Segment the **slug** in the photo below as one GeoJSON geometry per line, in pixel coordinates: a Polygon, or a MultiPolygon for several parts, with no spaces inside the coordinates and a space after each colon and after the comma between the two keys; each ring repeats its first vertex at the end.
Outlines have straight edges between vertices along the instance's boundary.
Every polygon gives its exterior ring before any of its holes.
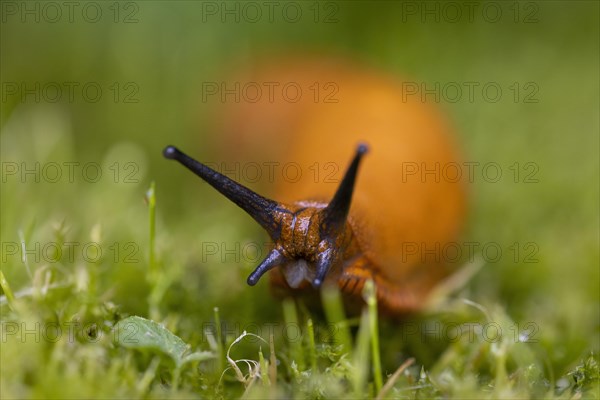
{"type": "MultiPolygon", "coordinates": [[[[255,285],[268,271],[273,286],[285,293],[313,293],[324,284],[337,285],[349,303],[360,301],[365,282],[370,279],[375,282],[380,309],[385,313],[402,314],[420,309],[430,293],[452,270],[441,252],[445,245],[457,239],[465,217],[466,199],[463,182],[440,177],[440,168],[461,163],[449,124],[439,111],[416,96],[408,96],[402,81],[370,70],[318,60],[314,62],[279,63],[261,76],[265,81],[303,75],[295,81],[304,84],[334,82],[338,90],[337,101],[332,103],[305,101],[296,107],[283,101],[234,104],[225,109],[228,116],[225,132],[225,141],[242,143],[235,148],[268,154],[270,142],[277,151],[273,160],[291,160],[305,167],[330,163],[346,173],[335,185],[325,179],[310,179],[306,176],[295,183],[283,182],[275,185],[274,200],[264,197],[190,157],[172,145],[163,151],[165,158],[176,160],[208,183],[251,216],[270,236],[274,247],[247,279],[248,285],[255,285]],[[276,114],[277,124],[268,122],[276,114]]],[[[252,78],[260,83],[259,73],[252,78]]]]}

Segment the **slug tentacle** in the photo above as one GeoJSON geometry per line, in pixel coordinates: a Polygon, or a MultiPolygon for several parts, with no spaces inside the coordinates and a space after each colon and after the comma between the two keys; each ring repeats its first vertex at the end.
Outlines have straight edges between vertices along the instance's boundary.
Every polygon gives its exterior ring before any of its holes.
{"type": "Polygon", "coordinates": [[[261,196],[248,188],[236,182],[224,175],[212,169],[184,153],[174,146],[167,146],[163,152],[164,157],[170,159],[174,159],[208,183],[222,194],[241,208],[266,230],[275,241],[278,237],[280,232],[280,225],[277,216],[283,206],[276,202],[261,196]]]}
{"type": "Polygon", "coordinates": [[[360,144],[357,149],[356,153],[344,177],[333,198],[326,208],[322,210],[323,217],[320,228],[322,235],[330,237],[339,233],[340,229],[344,228],[350,207],[356,179],[358,168],[363,155],[368,151],[368,147],[364,144],[360,144]]]}
{"type": "Polygon", "coordinates": [[[320,287],[324,281],[327,274],[332,265],[338,261],[342,249],[340,249],[338,238],[343,235],[343,231],[347,223],[347,217],[350,209],[358,168],[363,155],[368,151],[368,147],[364,144],[360,144],[357,149],[356,153],[346,172],[342,181],[330,203],[325,208],[321,210],[321,221],[319,230],[322,241],[319,246],[319,252],[317,256],[316,272],[316,276],[312,283],[314,287],[320,287]]]}
{"type": "Polygon", "coordinates": [[[325,249],[317,255],[316,272],[316,276],[312,282],[313,286],[317,288],[321,286],[325,279],[327,273],[335,260],[336,249],[332,248],[332,244],[326,244],[327,248],[325,249]]]}
{"type": "Polygon", "coordinates": [[[269,254],[261,263],[250,275],[247,280],[248,285],[254,286],[263,275],[270,270],[280,265],[286,261],[286,257],[277,248],[273,248],[269,254]]]}

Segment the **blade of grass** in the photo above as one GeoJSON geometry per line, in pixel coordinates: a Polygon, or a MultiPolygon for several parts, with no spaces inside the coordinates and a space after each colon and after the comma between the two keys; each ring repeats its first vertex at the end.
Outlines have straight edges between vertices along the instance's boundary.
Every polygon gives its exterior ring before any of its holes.
{"type": "Polygon", "coordinates": [[[174,394],[177,392],[179,386],[181,374],[181,366],[176,366],[173,372],[172,384],[171,389],[171,393],[174,394]]]}
{"type": "Polygon", "coordinates": [[[376,394],[379,393],[383,385],[379,343],[378,322],[378,312],[377,305],[376,288],[372,280],[368,280],[365,284],[363,291],[363,296],[368,306],[369,327],[371,343],[372,364],[376,394]]]}
{"type": "Polygon", "coordinates": [[[223,345],[222,329],[220,320],[219,309],[218,307],[214,307],[213,312],[214,310],[214,314],[216,329],[216,333],[217,355],[217,370],[222,371],[224,367],[224,358],[223,345]]]}
{"type": "Polygon", "coordinates": [[[156,375],[156,372],[160,363],[160,357],[154,357],[151,362],[149,366],[144,373],[141,379],[136,386],[136,391],[142,398],[146,393],[156,375]]]}
{"type": "Polygon", "coordinates": [[[307,322],[307,329],[309,352],[310,363],[313,373],[317,373],[317,362],[315,342],[314,332],[314,328],[313,324],[312,319],[309,318],[307,322]]]}
{"type": "Polygon", "coordinates": [[[159,273],[155,257],[155,208],[156,204],[155,191],[155,183],[151,182],[150,186],[146,193],[146,199],[148,206],[149,234],[149,251],[148,255],[149,263],[148,280],[150,287],[150,294],[148,299],[149,307],[149,314],[152,320],[160,320],[158,304],[160,301],[159,284],[159,273]]]}
{"type": "Polygon", "coordinates": [[[20,228],[18,232],[20,243],[21,241],[21,252],[22,262],[25,266],[25,269],[30,279],[33,281],[33,276],[28,260],[26,248],[26,240],[27,240],[22,230],[20,228]]]}
{"type": "Polygon", "coordinates": [[[272,390],[272,394],[275,393],[275,388],[277,381],[277,363],[275,351],[274,340],[274,334],[271,330],[269,338],[270,353],[269,360],[269,378],[271,385],[272,390]]]}
{"type": "Polygon", "coordinates": [[[370,335],[368,310],[364,309],[362,314],[358,333],[357,333],[355,346],[353,350],[353,363],[352,384],[354,392],[354,397],[359,398],[364,398],[365,396],[368,371],[369,343],[370,335]]]}
{"type": "Polygon", "coordinates": [[[148,213],[149,223],[149,267],[152,279],[156,279],[158,274],[155,256],[155,210],[156,206],[155,189],[155,182],[151,182],[150,187],[146,194],[146,198],[148,203],[148,207],[149,215],[148,213]]]}
{"type": "Polygon", "coordinates": [[[267,387],[270,386],[268,371],[269,366],[268,363],[264,357],[262,350],[262,346],[260,349],[259,347],[259,356],[260,374],[261,380],[263,387],[267,387]]]}
{"type": "Polygon", "coordinates": [[[352,352],[352,342],[349,324],[346,323],[345,319],[346,319],[340,293],[338,288],[334,286],[323,287],[321,294],[322,296],[323,306],[327,320],[331,324],[335,327],[334,338],[335,342],[341,344],[343,347],[343,351],[350,353],[352,352]]]}
{"type": "MultiPolygon", "coordinates": [[[[287,328],[286,330],[287,332],[290,327],[295,326],[299,331],[300,325],[298,321],[298,317],[295,302],[290,299],[286,299],[283,303],[283,311],[285,323],[287,328]]],[[[298,366],[298,370],[304,370],[305,366],[302,348],[302,341],[296,338],[292,341],[288,336],[288,342],[290,346],[290,355],[291,361],[295,361],[298,366]]]]}
{"type": "Polygon", "coordinates": [[[2,271],[1,269],[0,272],[0,286],[3,290],[5,294],[9,307],[14,310],[14,306],[15,298],[11,288],[2,271]]]}

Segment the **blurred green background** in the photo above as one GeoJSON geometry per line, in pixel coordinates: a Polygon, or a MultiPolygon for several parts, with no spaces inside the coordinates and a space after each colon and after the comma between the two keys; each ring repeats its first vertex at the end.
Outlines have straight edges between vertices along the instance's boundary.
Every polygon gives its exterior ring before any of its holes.
{"type": "Polygon", "coordinates": [[[487,100],[477,88],[472,102],[465,94],[455,103],[442,96],[439,104],[454,122],[466,160],[483,163],[498,162],[509,175],[508,167],[534,163],[536,182],[513,181],[512,175],[493,184],[479,179],[469,186],[470,208],[466,240],[499,243],[506,251],[514,242],[526,253],[525,244],[534,243],[536,263],[526,263],[524,255],[486,264],[461,294],[488,307],[498,303],[518,323],[536,322],[542,363],[559,375],[599,345],[600,292],[599,259],[599,2],[584,1],[439,3],[431,2],[278,2],[271,16],[262,1],[253,3],[263,14],[258,19],[246,3],[173,1],[123,2],[77,2],[72,14],[61,2],[56,10],[42,2],[2,2],[1,38],[1,154],[2,160],[1,225],[2,243],[47,243],[61,237],[66,241],[114,243],[125,253],[125,243],[135,243],[135,263],[105,261],[82,277],[77,261],[52,263],[30,256],[26,267],[16,255],[3,255],[3,273],[15,292],[28,289],[37,278],[59,284],[67,281],[88,288],[86,295],[115,303],[124,314],[146,314],[148,230],[144,195],[152,180],[157,184],[157,251],[162,267],[172,269],[161,304],[162,315],[177,315],[179,327],[194,338],[194,327],[212,318],[212,307],[220,306],[224,320],[266,322],[281,318],[279,304],[272,301],[265,281],[255,288],[245,286],[245,277],[254,264],[229,257],[225,263],[201,261],[198,244],[207,241],[230,243],[264,240],[264,234],[242,213],[203,184],[162,158],[162,147],[175,143],[201,159],[219,161],[212,151],[218,133],[211,130],[216,102],[202,102],[202,82],[222,81],[235,67],[276,56],[310,53],[346,57],[429,85],[470,82],[498,84],[504,92],[497,102],[487,100]],[[92,184],[76,175],[72,184],[63,177],[58,183],[10,173],[6,167],[52,163],[99,163],[104,176],[92,184]],[[62,88],[62,98],[54,102],[55,84],[62,88]],[[90,101],[97,86],[103,92],[97,101],[90,101]],[[69,99],[68,85],[75,86],[73,99],[69,99]],[[38,94],[26,91],[39,85],[38,94]],[[87,84],[92,86],[87,94],[81,90],[87,84]],[[302,14],[293,22],[296,9],[302,14]]]}

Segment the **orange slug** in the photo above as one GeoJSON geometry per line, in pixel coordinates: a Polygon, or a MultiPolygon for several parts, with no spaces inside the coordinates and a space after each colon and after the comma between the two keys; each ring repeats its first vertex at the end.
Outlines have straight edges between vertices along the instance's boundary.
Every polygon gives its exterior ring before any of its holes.
{"type": "Polygon", "coordinates": [[[292,160],[302,166],[331,164],[346,172],[334,185],[325,179],[310,179],[306,176],[296,182],[275,183],[274,201],[264,197],[188,156],[173,146],[165,147],[164,157],[176,160],[200,177],[245,211],[268,232],[273,244],[269,254],[249,276],[247,282],[253,286],[268,270],[273,286],[288,293],[314,293],[323,284],[337,285],[349,302],[360,300],[362,288],[368,279],[375,281],[380,309],[386,313],[401,314],[418,310],[431,291],[451,270],[439,252],[459,235],[466,209],[465,189],[462,183],[438,177],[432,171],[460,161],[449,124],[436,108],[421,101],[420,96],[407,96],[401,81],[374,71],[337,62],[296,60],[272,65],[253,74],[253,81],[293,81],[302,86],[335,84],[335,102],[318,102],[315,97],[295,104],[282,100],[230,104],[224,108],[228,118],[222,130],[231,147],[244,150],[251,154],[260,152],[265,158],[272,149],[272,160],[292,160]],[[407,252],[408,244],[420,251],[407,252]]]}

